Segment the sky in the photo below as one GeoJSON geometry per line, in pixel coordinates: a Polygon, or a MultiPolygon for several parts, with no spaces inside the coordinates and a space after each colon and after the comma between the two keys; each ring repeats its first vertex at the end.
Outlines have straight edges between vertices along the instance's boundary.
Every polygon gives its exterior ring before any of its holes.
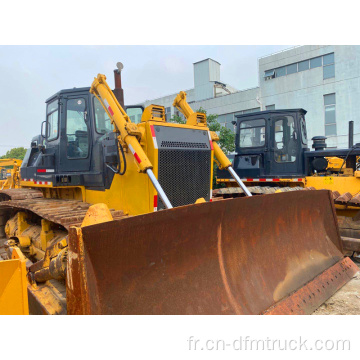
{"type": "Polygon", "coordinates": [[[100,72],[107,76],[110,87],[114,88],[113,73],[117,62],[121,61],[124,65],[122,73],[122,85],[124,90],[125,104],[130,105],[189,89],[193,87],[193,63],[207,58],[211,58],[221,63],[221,81],[240,90],[258,86],[257,61],[259,57],[288,48],[290,46],[249,46],[242,46],[0,46],[0,156],[5,154],[11,148],[21,146],[28,148],[32,138],[40,133],[41,122],[45,119],[45,100],[58,91],[64,89],[90,86],[94,77],[100,72]]]}

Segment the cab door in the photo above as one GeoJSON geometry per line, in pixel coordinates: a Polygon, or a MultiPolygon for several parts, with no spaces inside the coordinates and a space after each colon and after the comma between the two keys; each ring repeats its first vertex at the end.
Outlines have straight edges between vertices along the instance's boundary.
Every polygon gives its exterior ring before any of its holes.
{"type": "Polygon", "coordinates": [[[91,149],[91,138],[89,110],[89,102],[88,95],[76,95],[72,96],[64,97],[63,102],[62,120],[60,150],[60,172],[82,172],[89,171],[90,167],[91,149]]]}
{"type": "Polygon", "coordinates": [[[299,135],[296,130],[296,126],[295,117],[289,115],[274,116],[271,121],[271,148],[270,161],[271,167],[270,174],[274,176],[279,175],[297,175],[298,171],[299,153],[300,142],[299,135]]]}

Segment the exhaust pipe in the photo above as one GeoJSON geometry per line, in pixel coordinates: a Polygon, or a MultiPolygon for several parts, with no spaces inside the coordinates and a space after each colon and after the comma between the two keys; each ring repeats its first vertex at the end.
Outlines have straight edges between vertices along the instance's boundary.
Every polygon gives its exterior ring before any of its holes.
{"type": "Polygon", "coordinates": [[[114,76],[115,88],[113,91],[114,94],[117,100],[120,104],[123,109],[125,107],[124,102],[124,93],[122,88],[121,79],[121,72],[123,68],[123,64],[120,62],[118,62],[117,65],[117,69],[114,70],[114,76]]]}
{"type": "Polygon", "coordinates": [[[354,121],[349,121],[349,132],[348,147],[349,149],[353,147],[354,143],[354,121]]]}

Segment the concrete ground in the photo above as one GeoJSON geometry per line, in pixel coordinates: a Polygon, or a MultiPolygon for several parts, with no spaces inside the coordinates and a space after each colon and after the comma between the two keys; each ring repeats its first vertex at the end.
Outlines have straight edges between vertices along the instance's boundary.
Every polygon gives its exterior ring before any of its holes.
{"type": "MultiPolygon", "coordinates": [[[[353,279],[346,284],[336,293],[315,311],[312,315],[360,315],[360,272],[358,272],[353,279]]],[[[356,263],[360,267],[360,263],[356,263]]]]}
{"type": "MultiPolygon", "coordinates": [[[[354,277],[335,294],[316,310],[312,315],[360,315],[360,271],[354,276],[354,277]]],[[[0,238],[0,261],[3,260],[2,255],[5,256],[4,250],[2,247],[5,240],[0,238]]],[[[359,271],[360,269],[360,263],[355,263],[359,266],[359,271]]]]}

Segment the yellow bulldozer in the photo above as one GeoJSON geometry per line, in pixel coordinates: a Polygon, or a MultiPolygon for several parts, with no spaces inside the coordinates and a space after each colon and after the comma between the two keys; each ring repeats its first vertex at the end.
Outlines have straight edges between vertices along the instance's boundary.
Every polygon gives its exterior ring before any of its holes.
{"type": "MultiPolygon", "coordinates": [[[[186,125],[166,122],[164,106],[152,105],[144,109],[138,106],[124,107],[121,89],[110,90],[104,75],[98,74],[90,88],[75,88],[58,92],[46,101],[46,120],[42,129],[42,142],[32,142],[21,167],[20,188],[0,191],[0,220],[6,234],[0,265],[0,313],[61,314],[309,314],[348,281],[357,271],[356,265],[343,255],[333,202],[329,191],[294,192],[254,197],[239,178],[217,143],[218,137],[208,129],[205,115],[193,112],[180,96],[177,100],[188,113],[186,125]],[[214,159],[228,171],[247,196],[242,198],[212,202],[212,179],[214,159]]],[[[120,83],[120,67],[115,73],[115,85],[120,83]]]]}
{"type": "Polygon", "coordinates": [[[20,182],[19,172],[21,164],[22,164],[22,160],[16,159],[0,159],[0,190],[18,187],[20,182]]]}

